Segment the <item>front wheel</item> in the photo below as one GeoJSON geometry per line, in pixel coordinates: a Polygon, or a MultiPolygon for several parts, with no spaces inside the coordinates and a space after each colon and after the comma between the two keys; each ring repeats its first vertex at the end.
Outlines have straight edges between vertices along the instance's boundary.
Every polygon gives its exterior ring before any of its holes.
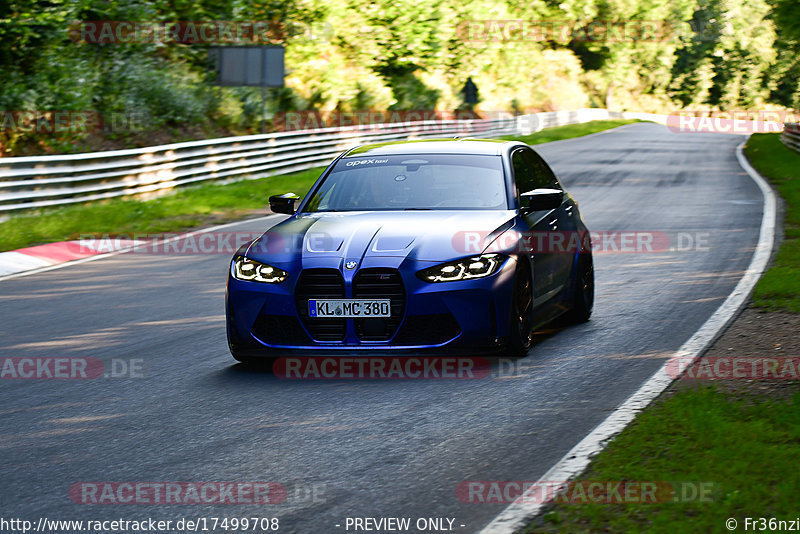
{"type": "Polygon", "coordinates": [[[237,361],[241,363],[251,365],[258,362],[258,358],[253,357],[232,349],[230,351],[233,358],[237,361]]]}
{"type": "Polygon", "coordinates": [[[588,321],[592,313],[594,300],[594,277],[593,260],[591,252],[584,252],[579,255],[576,275],[573,281],[572,295],[573,294],[571,309],[567,314],[568,321],[572,323],[580,323],[588,321]]]}
{"type": "Polygon", "coordinates": [[[232,351],[231,352],[234,359],[241,363],[245,367],[250,369],[271,370],[276,358],[269,356],[264,357],[260,356],[253,356],[242,353],[232,351]]]}
{"type": "Polygon", "coordinates": [[[530,269],[526,263],[521,261],[515,274],[513,295],[510,316],[510,330],[509,341],[506,351],[506,355],[512,357],[520,357],[525,355],[531,347],[533,343],[532,312],[533,304],[533,288],[530,273],[530,269]]]}
{"type": "Polygon", "coordinates": [[[242,347],[234,345],[229,342],[228,347],[233,358],[239,362],[248,366],[257,367],[262,367],[271,366],[272,364],[277,358],[276,356],[269,354],[262,354],[256,351],[252,348],[242,347]]]}

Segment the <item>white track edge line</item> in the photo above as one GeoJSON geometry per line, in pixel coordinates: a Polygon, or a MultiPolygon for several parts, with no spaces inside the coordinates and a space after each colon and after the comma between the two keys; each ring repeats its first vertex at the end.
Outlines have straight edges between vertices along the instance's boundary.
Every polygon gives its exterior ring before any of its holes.
{"type": "MultiPolygon", "coordinates": [[[[64,262],[56,265],[28,270],[3,276],[0,276],[0,282],[11,279],[23,277],[50,271],[92,261],[96,261],[129,252],[140,245],[134,245],[118,250],[106,253],[102,253],[84,258],[64,262]]],[[[229,227],[267,219],[275,216],[278,214],[270,214],[264,216],[236,221],[215,226],[200,229],[176,235],[162,242],[162,244],[166,244],[198,234],[214,231],[229,227]]]]}
{"type": "MultiPolygon", "coordinates": [[[[645,408],[673,382],[673,376],[679,376],[718,336],[745,305],[756,283],[767,267],[772,254],[775,233],[777,204],[776,197],[770,185],[749,163],[742,152],[746,141],[735,148],[738,162],[760,189],[764,198],[762,219],[759,237],[750,265],[732,292],[708,320],[674,354],[680,364],[679,373],[675,372],[673,360],[669,374],[666,369],[666,363],[634,393],[620,405],[601,423],[568,452],[539,479],[538,483],[567,481],[583,472],[589,464],[592,457],[604,448],[609,439],[620,432],[645,408]]],[[[522,529],[541,512],[548,502],[536,502],[536,485],[492,520],[480,533],[485,534],[513,534],[522,529]]]]}

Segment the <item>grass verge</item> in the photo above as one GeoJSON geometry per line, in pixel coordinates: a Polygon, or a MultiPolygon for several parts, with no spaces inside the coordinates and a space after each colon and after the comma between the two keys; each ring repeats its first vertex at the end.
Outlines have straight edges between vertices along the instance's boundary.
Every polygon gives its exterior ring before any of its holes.
{"type": "Polygon", "coordinates": [[[244,218],[253,214],[254,210],[264,210],[268,196],[291,191],[301,195],[305,194],[321,172],[321,167],[306,171],[237,182],[224,185],[212,183],[178,189],[166,195],[146,201],[134,198],[116,199],[44,210],[34,215],[14,216],[0,224],[0,252],[44,243],[77,239],[82,236],[107,234],[114,235],[144,233],[174,232],[211,224],[217,224],[244,218]]]}
{"type": "Polygon", "coordinates": [[[800,153],[788,148],[781,143],[779,134],[753,134],[749,140],[745,149],[745,153],[753,166],[770,181],[785,202],[784,239],[777,252],[771,267],[758,282],[753,295],[753,305],[773,311],[780,310],[800,313],[800,153]]]}
{"type": "MultiPolygon", "coordinates": [[[[651,407],[643,413],[602,451],[579,478],[586,481],[664,481],[711,484],[710,502],[697,499],[687,502],[575,504],[557,502],[527,527],[526,532],[681,532],[727,532],[726,522],[731,518],[737,521],[739,529],[745,530],[745,517],[790,520],[797,518],[795,498],[797,478],[793,464],[800,451],[800,395],[797,381],[786,381],[778,387],[753,380],[739,383],[689,387],[677,383],[651,407]]],[[[785,147],[777,134],[755,134],[748,141],[745,152],[752,165],[773,184],[785,202],[784,239],[770,268],[756,286],[752,301],[753,305],[771,312],[800,312],[800,154],[785,147]]],[[[776,338],[756,340],[752,328],[746,333],[734,323],[723,344],[711,348],[709,353],[762,356],[783,348],[776,338]]],[[[786,314],[761,312],[761,321],[777,332],[789,322],[786,314]]],[[[784,334],[796,340],[792,325],[784,334]]],[[[748,530],[758,530],[751,523],[748,530]]]]}
{"type": "MultiPolygon", "coordinates": [[[[580,479],[588,481],[670,481],[673,488],[682,488],[689,497],[696,487],[710,489],[703,500],[699,496],[687,502],[678,502],[601,504],[556,504],[529,526],[526,532],[725,532],[725,521],[733,516],[743,527],[744,517],[775,517],[781,519],[794,519],[797,515],[795,463],[800,454],[800,393],[791,400],[779,402],[758,398],[733,398],[711,386],[684,390],[659,402],[643,413],[598,456],[580,479]]],[[[665,501],[674,498],[667,491],[665,501]]]]}
{"type": "MultiPolygon", "coordinates": [[[[43,210],[33,213],[13,216],[0,224],[0,252],[46,243],[77,239],[82,236],[107,234],[114,235],[145,233],[176,232],[205,225],[222,223],[243,218],[265,207],[268,196],[291,191],[303,196],[323,169],[318,168],[302,172],[243,181],[225,185],[211,183],[178,189],[169,194],[147,201],[135,198],[111,199],[104,201],[43,210]]],[[[536,144],[586,135],[637,121],[612,120],[591,122],[547,129],[530,136],[514,138],[530,144],[536,144]]]]}
{"type": "Polygon", "coordinates": [[[540,144],[555,141],[579,137],[603,131],[625,125],[643,121],[637,120],[627,120],[619,119],[617,120],[597,120],[584,123],[574,124],[548,128],[527,136],[506,136],[501,138],[508,140],[518,140],[530,145],[540,144]]]}

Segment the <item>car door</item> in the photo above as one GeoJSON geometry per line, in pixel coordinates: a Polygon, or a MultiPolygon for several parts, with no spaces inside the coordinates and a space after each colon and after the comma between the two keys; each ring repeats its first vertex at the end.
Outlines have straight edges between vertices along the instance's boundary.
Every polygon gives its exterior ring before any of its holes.
{"type": "MultiPolygon", "coordinates": [[[[555,254],[549,248],[548,243],[551,231],[557,228],[558,218],[554,210],[522,212],[529,233],[524,238],[524,246],[519,247],[530,254],[533,267],[534,306],[537,306],[554,295],[556,291],[556,273],[558,269],[558,262],[555,254]]],[[[522,193],[538,188],[543,183],[539,174],[538,166],[532,150],[525,148],[518,148],[512,153],[511,158],[518,202],[522,193]]]]}
{"type": "MultiPolygon", "coordinates": [[[[551,263],[552,267],[553,283],[551,290],[560,289],[569,283],[569,279],[574,261],[575,253],[580,249],[577,220],[577,207],[574,201],[569,195],[565,194],[564,199],[560,207],[549,214],[547,218],[547,228],[550,233],[549,246],[552,253],[551,263]]],[[[554,173],[547,163],[533,150],[524,151],[523,157],[530,160],[530,164],[534,170],[536,188],[546,188],[564,190],[554,173]]]]}

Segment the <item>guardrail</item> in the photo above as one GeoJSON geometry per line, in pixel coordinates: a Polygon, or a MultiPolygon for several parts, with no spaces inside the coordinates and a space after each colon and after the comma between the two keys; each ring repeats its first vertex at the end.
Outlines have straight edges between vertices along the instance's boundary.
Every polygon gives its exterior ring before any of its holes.
{"type": "Polygon", "coordinates": [[[619,117],[623,114],[600,109],[581,109],[488,119],[464,120],[440,120],[341,127],[205,140],[135,149],[66,155],[0,158],[0,213],[83,202],[121,196],[142,194],[210,180],[228,180],[261,177],[298,171],[325,165],[345,149],[359,144],[411,139],[460,136],[467,137],[496,137],[504,135],[526,135],[548,127],[619,117]]]}
{"type": "Polygon", "coordinates": [[[781,141],[788,147],[800,152],[800,123],[786,123],[784,126],[784,130],[781,136],[781,141]]]}

